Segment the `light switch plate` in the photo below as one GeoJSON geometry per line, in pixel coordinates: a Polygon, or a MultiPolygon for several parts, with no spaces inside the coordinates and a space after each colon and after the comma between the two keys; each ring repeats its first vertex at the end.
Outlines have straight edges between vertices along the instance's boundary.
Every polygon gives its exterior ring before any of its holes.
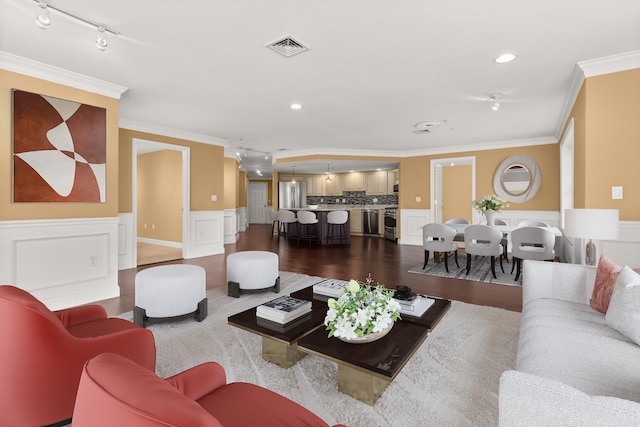
{"type": "Polygon", "coordinates": [[[621,186],[612,186],[612,199],[623,199],[623,187],[621,186]]]}

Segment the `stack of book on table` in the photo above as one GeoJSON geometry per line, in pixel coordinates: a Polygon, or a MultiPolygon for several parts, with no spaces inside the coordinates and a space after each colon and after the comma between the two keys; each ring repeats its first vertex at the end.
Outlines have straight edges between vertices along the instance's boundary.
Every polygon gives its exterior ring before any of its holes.
{"type": "Polygon", "coordinates": [[[348,285],[348,281],[332,279],[326,279],[322,281],[313,285],[313,293],[317,295],[334,298],[339,298],[344,292],[344,288],[348,285]]]}
{"type": "Polygon", "coordinates": [[[394,298],[400,305],[400,314],[413,317],[421,317],[431,306],[436,300],[413,294],[409,299],[400,299],[394,298]]]}
{"type": "Polygon", "coordinates": [[[283,296],[265,303],[256,308],[256,315],[257,317],[281,324],[285,324],[294,320],[306,314],[311,312],[312,305],[311,301],[304,300],[288,296],[283,296]]]}

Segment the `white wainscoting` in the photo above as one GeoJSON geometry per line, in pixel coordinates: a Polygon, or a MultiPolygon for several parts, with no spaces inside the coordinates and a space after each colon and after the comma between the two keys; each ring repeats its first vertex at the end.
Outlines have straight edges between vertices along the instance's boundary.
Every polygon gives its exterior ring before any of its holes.
{"type": "Polygon", "coordinates": [[[245,232],[248,224],[247,217],[247,208],[245,207],[239,207],[238,209],[237,207],[238,217],[238,231],[241,232],[245,232]]]}
{"type": "Polygon", "coordinates": [[[422,246],[423,242],[422,231],[423,226],[431,222],[431,211],[428,209],[400,209],[400,235],[398,240],[398,244],[414,245],[418,245],[422,246]]]}
{"type": "Polygon", "coordinates": [[[234,243],[237,241],[239,226],[239,215],[236,209],[224,209],[224,244],[229,244],[234,243]]]}
{"type": "Polygon", "coordinates": [[[118,253],[121,248],[118,243],[119,219],[115,217],[51,220],[0,221],[0,283],[15,285],[30,292],[51,309],[55,310],[119,296],[118,275],[118,253]]]}
{"type": "Polygon", "coordinates": [[[224,253],[225,236],[226,228],[226,210],[224,211],[191,211],[189,214],[189,227],[190,233],[187,246],[183,249],[185,259],[209,256],[224,253]]]}
{"type": "Polygon", "coordinates": [[[133,213],[120,213],[118,216],[119,221],[118,228],[118,269],[120,270],[134,268],[137,266],[136,253],[134,249],[137,240],[134,234],[133,217],[133,213]]]}

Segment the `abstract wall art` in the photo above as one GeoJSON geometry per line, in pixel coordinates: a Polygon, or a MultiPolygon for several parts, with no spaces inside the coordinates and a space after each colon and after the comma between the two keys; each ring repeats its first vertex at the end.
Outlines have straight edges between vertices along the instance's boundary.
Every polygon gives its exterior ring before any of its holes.
{"type": "Polygon", "coordinates": [[[94,202],[105,203],[106,197],[106,109],[51,97],[13,89],[13,202],[94,202]]]}

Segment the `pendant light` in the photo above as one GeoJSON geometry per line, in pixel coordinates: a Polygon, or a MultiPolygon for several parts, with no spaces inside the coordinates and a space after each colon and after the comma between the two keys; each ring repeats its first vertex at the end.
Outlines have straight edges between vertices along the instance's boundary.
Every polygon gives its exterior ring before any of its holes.
{"type": "Polygon", "coordinates": [[[295,183],[296,182],[295,177],[295,166],[292,166],[292,178],[291,182],[295,183]]]}
{"type": "Polygon", "coordinates": [[[331,182],[332,180],[330,174],[330,162],[327,162],[327,175],[325,179],[325,182],[331,182]]]}

